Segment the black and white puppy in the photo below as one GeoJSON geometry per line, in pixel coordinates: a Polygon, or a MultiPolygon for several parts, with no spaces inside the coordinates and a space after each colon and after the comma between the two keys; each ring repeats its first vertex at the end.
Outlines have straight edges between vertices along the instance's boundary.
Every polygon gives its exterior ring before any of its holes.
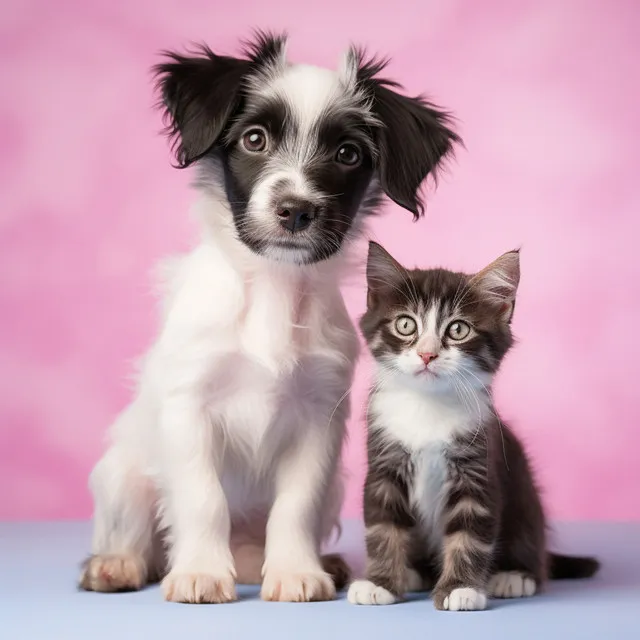
{"type": "Polygon", "coordinates": [[[284,38],[258,34],[242,58],[220,56],[204,47],[194,55],[171,54],[156,70],[179,166],[197,165],[198,213],[202,221],[202,241],[188,254],[172,260],[166,271],[163,325],[159,336],[144,360],[136,397],[113,424],[111,446],[92,472],[91,485],[95,501],[93,554],[85,564],[80,582],[85,589],[103,591],[138,589],[151,580],[162,579],[166,599],[183,602],[227,602],[235,599],[235,582],[262,583],[262,597],[267,600],[302,601],[331,599],[346,579],[346,565],[337,557],[320,557],[320,546],[338,524],[343,492],[339,467],[358,341],[338,287],[345,244],[358,234],[362,217],[374,211],[383,193],[418,217],[423,211],[418,188],[458,141],[446,114],[424,100],[399,95],[396,84],[376,77],[384,65],[350,49],[338,71],[287,63],[284,38]]]}

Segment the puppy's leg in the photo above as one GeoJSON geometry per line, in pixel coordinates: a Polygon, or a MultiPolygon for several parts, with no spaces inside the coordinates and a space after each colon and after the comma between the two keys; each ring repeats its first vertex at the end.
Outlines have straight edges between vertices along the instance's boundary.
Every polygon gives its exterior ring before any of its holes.
{"type": "Polygon", "coordinates": [[[230,518],[226,499],[217,472],[220,462],[214,454],[223,448],[218,445],[216,428],[194,397],[173,394],[163,405],[160,421],[161,433],[163,497],[163,515],[170,534],[170,570],[162,584],[165,598],[170,601],[190,603],[220,603],[236,599],[234,563],[229,544],[230,530],[230,518]]]}
{"type": "Polygon", "coordinates": [[[319,557],[319,551],[322,511],[337,461],[341,439],[324,424],[318,428],[310,428],[301,433],[279,460],[276,472],[276,497],[268,520],[267,531],[266,559],[263,570],[264,578],[261,594],[264,600],[300,602],[334,599],[335,587],[331,577],[324,570],[319,557]]]}
{"type": "MultiPolygon", "coordinates": [[[[151,480],[143,474],[133,452],[127,450],[125,444],[118,442],[110,448],[91,473],[90,484],[94,498],[95,507],[92,555],[85,563],[79,582],[81,589],[108,592],[140,589],[149,581],[156,579],[158,568],[154,563],[153,539],[154,535],[156,492],[151,480]]],[[[119,426],[126,427],[125,422],[132,419],[136,411],[131,406],[121,417],[119,426]]]]}
{"type": "MultiPolygon", "coordinates": [[[[242,584],[262,584],[262,569],[265,557],[265,547],[264,542],[247,540],[235,544],[232,539],[231,547],[237,574],[237,583],[242,584]]],[[[341,555],[337,554],[328,554],[321,557],[321,563],[324,570],[331,576],[336,589],[343,589],[348,583],[350,576],[350,568],[341,555]]]]}

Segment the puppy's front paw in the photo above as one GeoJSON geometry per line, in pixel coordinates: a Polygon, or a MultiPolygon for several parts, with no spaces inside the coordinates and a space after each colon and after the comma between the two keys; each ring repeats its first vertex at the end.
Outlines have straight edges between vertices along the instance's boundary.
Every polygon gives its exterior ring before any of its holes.
{"type": "Polygon", "coordinates": [[[363,605],[387,605],[395,603],[397,599],[390,591],[380,586],[376,586],[373,582],[366,580],[357,580],[352,583],[349,589],[347,597],[348,601],[352,604],[363,605]]]}
{"type": "Polygon", "coordinates": [[[231,574],[222,577],[203,573],[183,573],[172,571],[162,580],[162,587],[165,599],[172,602],[201,604],[208,603],[215,604],[232,602],[236,599],[235,580],[231,574]]]}
{"type": "Polygon", "coordinates": [[[464,611],[485,610],[487,603],[487,599],[486,594],[471,587],[461,587],[450,590],[437,590],[433,595],[434,604],[436,608],[440,610],[459,611],[464,611]]]}
{"type": "Polygon", "coordinates": [[[145,562],[141,557],[133,555],[114,555],[93,555],[84,563],[79,582],[81,588],[88,591],[111,592],[139,590],[145,585],[147,578],[147,570],[145,562]]]}
{"type": "Polygon", "coordinates": [[[326,601],[335,599],[335,586],[330,576],[322,570],[300,573],[272,570],[266,572],[263,582],[261,593],[262,599],[267,601],[294,602],[326,601]]]}

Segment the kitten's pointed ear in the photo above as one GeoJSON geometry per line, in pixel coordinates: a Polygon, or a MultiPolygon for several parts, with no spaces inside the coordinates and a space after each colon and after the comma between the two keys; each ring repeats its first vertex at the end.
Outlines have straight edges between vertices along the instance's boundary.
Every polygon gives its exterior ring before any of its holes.
{"type": "Polygon", "coordinates": [[[483,298],[493,303],[498,307],[501,321],[508,323],[511,321],[515,304],[515,300],[520,278],[520,250],[514,250],[504,254],[482,270],[473,277],[471,283],[480,293],[483,298]]]}
{"type": "Polygon", "coordinates": [[[393,287],[393,283],[406,272],[405,268],[398,262],[378,243],[370,241],[369,246],[366,272],[368,289],[367,296],[367,308],[375,307],[379,300],[386,290],[393,287]]]}
{"type": "Polygon", "coordinates": [[[377,76],[387,64],[387,60],[371,59],[367,60],[363,50],[353,48],[349,51],[342,73],[345,78],[355,77],[357,86],[370,97],[372,113],[380,126],[374,127],[378,152],[378,171],[381,187],[389,198],[397,204],[413,213],[416,220],[424,213],[424,204],[420,192],[421,185],[429,173],[437,177],[437,171],[446,157],[453,152],[454,145],[462,142],[453,129],[451,115],[420,96],[414,97],[403,95],[397,91],[400,87],[397,83],[377,76]]]}

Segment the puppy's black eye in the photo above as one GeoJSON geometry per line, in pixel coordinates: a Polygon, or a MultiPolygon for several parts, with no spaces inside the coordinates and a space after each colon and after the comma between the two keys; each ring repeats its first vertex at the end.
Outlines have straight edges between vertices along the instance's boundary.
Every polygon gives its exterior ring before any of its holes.
{"type": "Polygon", "coordinates": [[[361,159],[361,151],[354,143],[345,143],[339,147],[335,157],[335,161],[340,164],[351,167],[353,167],[360,163],[361,159]]]}
{"type": "Polygon", "coordinates": [[[267,150],[268,140],[267,132],[263,129],[258,127],[253,127],[245,132],[242,137],[242,144],[247,151],[254,153],[259,153],[267,150]]]}

